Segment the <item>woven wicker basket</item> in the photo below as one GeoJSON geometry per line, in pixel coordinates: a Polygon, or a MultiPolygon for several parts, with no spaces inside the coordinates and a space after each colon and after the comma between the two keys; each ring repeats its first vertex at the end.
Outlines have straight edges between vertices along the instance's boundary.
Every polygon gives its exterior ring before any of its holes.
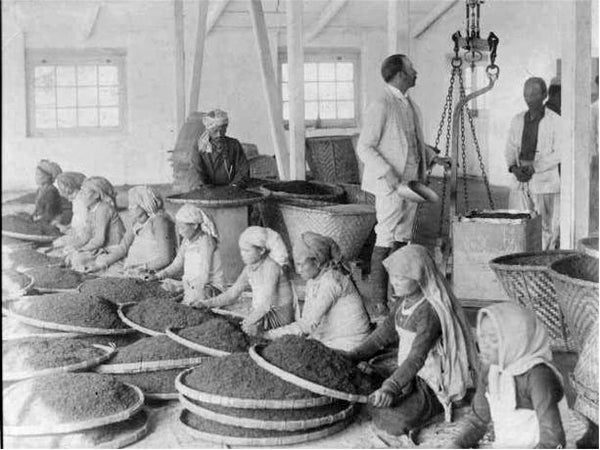
{"type": "Polygon", "coordinates": [[[353,145],[351,136],[323,136],[321,137],[313,137],[306,139],[306,159],[313,176],[318,180],[337,183],[337,182],[356,183],[360,181],[359,168],[353,145]]]}
{"type": "Polygon", "coordinates": [[[490,261],[490,266],[497,276],[509,298],[535,313],[545,325],[551,340],[552,349],[566,351],[574,350],[575,346],[556,297],[554,283],[550,275],[550,266],[553,262],[578,253],[571,251],[559,251],[554,251],[527,253],[518,253],[501,256],[490,261]]]}
{"type": "Polygon", "coordinates": [[[577,394],[577,398],[575,403],[574,408],[598,425],[599,400],[598,383],[598,322],[596,322],[590,337],[587,341],[580,354],[578,361],[571,378],[572,383],[577,394]]]}
{"type": "Polygon", "coordinates": [[[274,156],[262,155],[256,155],[248,159],[250,173],[250,177],[257,178],[278,179],[278,172],[276,162],[274,156]]]}
{"type": "Polygon", "coordinates": [[[582,252],[590,256],[597,258],[599,257],[599,237],[588,237],[578,240],[578,249],[582,252]]]}
{"type": "Polygon", "coordinates": [[[375,195],[371,193],[367,192],[362,189],[360,184],[338,183],[343,189],[345,193],[347,203],[351,203],[366,204],[375,205],[375,195]]]}
{"type": "Polygon", "coordinates": [[[562,259],[552,264],[550,273],[555,285],[557,299],[565,318],[567,325],[571,331],[579,352],[582,350],[591,333],[598,333],[597,325],[598,321],[598,259],[585,255],[580,254],[562,259]]]}
{"type": "Polygon", "coordinates": [[[279,204],[291,243],[297,242],[305,231],[311,231],[332,238],[339,246],[346,260],[353,260],[358,256],[364,243],[376,222],[375,209],[370,205],[338,205],[315,207],[307,207],[285,204],[279,204]]]}

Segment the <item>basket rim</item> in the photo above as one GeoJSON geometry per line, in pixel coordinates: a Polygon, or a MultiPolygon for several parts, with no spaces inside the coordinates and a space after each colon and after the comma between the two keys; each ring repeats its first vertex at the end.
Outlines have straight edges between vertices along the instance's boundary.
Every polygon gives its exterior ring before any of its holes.
{"type": "Polygon", "coordinates": [[[280,203],[279,207],[283,209],[302,210],[310,211],[312,214],[336,217],[340,217],[356,216],[354,217],[376,216],[375,208],[373,205],[357,203],[345,204],[338,204],[314,206],[305,206],[286,203],[280,203]],[[360,212],[344,211],[338,211],[327,209],[325,208],[331,208],[336,206],[340,206],[355,205],[353,204],[362,206],[366,210],[360,212]],[[366,211],[367,208],[370,211],[366,211]]]}
{"type": "Polygon", "coordinates": [[[179,419],[179,424],[191,434],[201,439],[207,440],[211,442],[227,445],[252,446],[257,446],[261,447],[266,446],[285,445],[298,444],[314,440],[323,438],[336,433],[347,427],[350,422],[346,419],[318,430],[306,430],[306,433],[294,434],[290,436],[268,437],[257,438],[237,437],[208,433],[197,430],[184,422],[183,417],[187,410],[183,410],[180,414],[179,419]]]}
{"type": "Polygon", "coordinates": [[[325,405],[333,402],[332,398],[324,396],[310,397],[295,399],[264,399],[242,398],[224,396],[197,390],[186,385],[183,380],[195,368],[188,368],[180,373],[175,380],[175,387],[180,394],[197,401],[223,406],[245,409],[250,409],[254,408],[261,409],[300,409],[325,405]]]}
{"type": "Polygon", "coordinates": [[[580,253],[561,259],[551,264],[550,269],[551,274],[554,278],[567,283],[578,285],[582,287],[591,288],[597,290],[599,286],[599,282],[589,281],[574,277],[568,275],[558,271],[556,267],[558,264],[563,263],[567,260],[574,259],[580,259],[587,258],[594,259],[593,257],[580,253]]]}
{"type": "Polygon", "coordinates": [[[104,352],[102,355],[86,360],[71,364],[37,370],[33,370],[17,372],[2,372],[2,379],[9,381],[14,381],[37,377],[46,376],[58,373],[67,372],[72,372],[84,369],[92,368],[111,358],[117,351],[116,347],[109,346],[98,344],[93,344],[90,346],[98,348],[104,352]]]}
{"type": "Polygon", "coordinates": [[[320,181],[305,181],[308,183],[313,184],[331,189],[333,192],[326,194],[304,194],[288,193],[284,191],[279,191],[271,189],[273,187],[278,184],[283,184],[290,181],[274,181],[266,183],[261,186],[263,190],[267,191],[269,195],[278,198],[300,199],[311,200],[324,200],[336,198],[341,196],[345,193],[344,189],[336,184],[320,181]]]}
{"type": "Polygon", "coordinates": [[[150,336],[159,336],[165,334],[164,332],[159,332],[145,327],[134,322],[126,316],[126,313],[129,308],[133,306],[138,303],[125,303],[119,305],[117,313],[119,317],[123,322],[134,330],[150,336]]]}
{"type": "Polygon", "coordinates": [[[19,288],[15,293],[10,295],[13,296],[17,297],[24,296],[34,285],[35,281],[34,277],[24,272],[16,271],[20,274],[24,276],[29,279],[28,283],[24,286],[19,288]]]}
{"type": "Polygon", "coordinates": [[[496,257],[489,261],[489,264],[492,269],[511,270],[519,271],[536,269],[534,270],[549,270],[551,265],[531,264],[508,264],[505,262],[520,258],[532,256],[555,255],[557,256],[562,255],[563,257],[575,255],[579,252],[572,250],[549,250],[551,251],[527,252],[520,252],[503,255],[496,257]]]}
{"type": "Polygon", "coordinates": [[[175,342],[186,347],[206,354],[210,356],[221,357],[231,355],[231,352],[224,351],[209,347],[203,345],[198,343],[182,337],[178,334],[181,330],[181,328],[173,327],[168,327],[165,331],[166,335],[175,342]]]}
{"type": "Polygon", "coordinates": [[[195,401],[184,396],[180,395],[179,399],[183,407],[189,411],[208,420],[239,427],[269,430],[289,431],[306,430],[336,423],[347,418],[352,414],[355,405],[351,403],[337,413],[314,417],[309,419],[283,420],[268,420],[229,415],[222,413],[216,412],[198,405],[195,401]]]}
{"type": "Polygon", "coordinates": [[[53,236],[41,235],[25,234],[16,232],[12,232],[7,230],[2,230],[1,233],[4,236],[10,237],[18,239],[25,241],[33,242],[46,243],[50,243],[57,239],[63,235],[53,236]]]}

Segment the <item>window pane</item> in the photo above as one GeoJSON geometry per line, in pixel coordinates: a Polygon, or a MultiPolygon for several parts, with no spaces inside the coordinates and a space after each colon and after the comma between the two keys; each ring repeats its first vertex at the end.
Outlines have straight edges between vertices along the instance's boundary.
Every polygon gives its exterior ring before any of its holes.
{"type": "Polygon", "coordinates": [[[55,89],[52,87],[35,87],[35,103],[36,107],[45,106],[55,106],[55,89]]]}
{"type": "Polygon", "coordinates": [[[340,119],[354,119],[354,102],[350,101],[343,101],[337,103],[337,117],[340,119]]]}
{"type": "Polygon", "coordinates": [[[56,109],[36,109],[35,118],[36,128],[47,129],[56,129],[56,109]]]}
{"type": "Polygon", "coordinates": [[[305,83],[305,100],[317,100],[318,98],[318,84],[316,83],[311,82],[309,83],[305,83]]]}
{"type": "Polygon", "coordinates": [[[119,126],[119,108],[100,108],[100,126],[109,127],[114,127],[119,126]]]}
{"type": "Polygon", "coordinates": [[[287,63],[283,63],[281,67],[281,73],[283,83],[288,81],[288,65],[287,63]]]}
{"type": "Polygon", "coordinates": [[[336,106],[335,102],[320,102],[319,105],[319,115],[321,119],[335,119],[336,117],[336,106]]]}
{"type": "Polygon", "coordinates": [[[96,66],[77,66],[77,80],[79,86],[93,86],[97,84],[97,79],[96,66]]]}
{"type": "Polygon", "coordinates": [[[78,106],[96,106],[98,101],[97,96],[97,88],[93,87],[94,88],[78,88],[78,106]]]}
{"type": "Polygon", "coordinates": [[[102,85],[119,85],[118,72],[118,68],[114,66],[98,66],[98,70],[99,84],[102,85]]]}
{"type": "Polygon", "coordinates": [[[283,102],[283,119],[285,120],[289,120],[289,103],[287,102],[283,102]]]}
{"type": "Polygon", "coordinates": [[[66,88],[57,88],[57,106],[62,107],[77,106],[76,99],[76,88],[66,88]]]}
{"type": "Polygon", "coordinates": [[[57,66],[56,71],[56,84],[59,86],[76,86],[75,66],[57,66]]]}
{"type": "Polygon", "coordinates": [[[35,86],[46,87],[55,86],[55,66],[39,66],[35,67],[34,76],[34,82],[35,86]]]}
{"type": "Polygon", "coordinates": [[[282,99],[283,101],[287,101],[289,100],[288,91],[288,87],[287,83],[282,83],[282,99]]]}
{"type": "Polygon", "coordinates": [[[308,120],[316,120],[318,116],[318,103],[316,102],[305,102],[305,119],[308,120]]]}
{"type": "Polygon", "coordinates": [[[353,100],[354,98],[354,88],[353,83],[349,83],[345,82],[346,83],[337,83],[336,89],[337,91],[337,99],[340,100],[353,100]]]}
{"type": "Polygon", "coordinates": [[[335,81],[335,63],[318,63],[318,77],[319,81],[335,81]]]}
{"type": "Polygon", "coordinates": [[[353,73],[354,69],[353,67],[353,63],[336,63],[336,79],[339,81],[353,81],[353,73]]]}
{"type": "Polygon", "coordinates": [[[100,87],[99,90],[99,104],[105,106],[119,106],[119,92],[118,87],[100,87]]]}
{"type": "Polygon", "coordinates": [[[319,100],[335,100],[336,96],[336,87],[335,83],[331,83],[327,82],[328,83],[319,83],[319,100]]]}
{"type": "Polygon", "coordinates": [[[304,75],[305,81],[317,81],[317,64],[315,63],[305,63],[304,66],[304,75]]]}
{"type": "Polygon", "coordinates": [[[98,127],[98,112],[96,108],[78,108],[78,125],[82,127],[98,127]]]}
{"type": "Polygon", "coordinates": [[[59,128],[72,128],[77,126],[77,117],[75,108],[66,108],[62,109],[57,109],[57,119],[59,128]]]}

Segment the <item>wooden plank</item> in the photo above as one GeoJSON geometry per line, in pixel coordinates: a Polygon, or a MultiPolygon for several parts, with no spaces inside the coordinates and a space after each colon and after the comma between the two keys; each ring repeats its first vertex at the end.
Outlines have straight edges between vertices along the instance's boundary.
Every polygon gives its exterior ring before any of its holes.
{"type": "Polygon", "coordinates": [[[198,15],[196,41],[195,48],[193,70],[190,91],[190,97],[188,114],[198,110],[199,95],[200,91],[204,51],[204,46],[206,34],[206,22],[208,7],[208,0],[200,0],[198,3],[198,15]]]}
{"type": "Polygon", "coordinates": [[[175,65],[176,99],[176,113],[177,127],[180,131],[185,121],[186,117],[185,86],[185,58],[184,35],[184,23],[183,0],[173,0],[175,33],[175,65]]]}
{"type": "Polygon", "coordinates": [[[418,38],[424,33],[436,22],[444,15],[454,6],[458,3],[458,0],[452,0],[450,1],[445,1],[440,4],[433,9],[420,21],[416,24],[412,31],[412,38],[418,38]]]}
{"type": "Polygon", "coordinates": [[[305,42],[309,42],[315,39],[324,29],[335,17],[341,10],[346,4],[348,0],[330,0],[326,6],[321,14],[319,19],[306,33],[305,38],[305,42]]]}
{"type": "Polygon", "coordinates": [[[81,31],[83,39],[85,40],[89,39],[92,35],[100,13],[101,5],[97,3],[93,8],[88,14],[86,20],[81,21],[81,31]]]}
{"type": "Polygon", "coordinates": [[[561,165],[561,199],[560,238],[561,248],[567,249],[574,248],[577,240],[587,236],[589,220],[589,181],[590,177],[589,150],[591,127],[590,107],[591,89],[591,0],[579,0],[572,2],[565,2],[561,5],[565,10],[561,15],[563,22],[562,30],[566,30],[563,37],[561,79],[563,100],[561,112],[564,124],[566,141],[564,147],[561,165]]]}
{"type": "Polygon", "coordinates": [[[278,170],[280,179],[285,180],[289,179],[289,155],[286,144],[282,113],[282,104],[280,92],[275,74],[270,51],[269,39],[261,0],[248,0],[248,5],[256,42],[261,72],[261,78],[267,103],[268,121],[276,157],[278,170]]]}
{"type": "Polygon", "coordinates": [[[207,34],[209,34],[212,30],[224,12],[228,5],[230,0],[211,0],[207,19],[207,34]]]}
{"type": "Polygon", "coordinates": [[[303,38],[303,1],[287,0],[286,10],[287,28],[287,35],[289,90],[289,107],[290,175],[292,179],[302,180],[306,179],[305,162],[305,114],[304,91],[304,61],[303,38]]]}

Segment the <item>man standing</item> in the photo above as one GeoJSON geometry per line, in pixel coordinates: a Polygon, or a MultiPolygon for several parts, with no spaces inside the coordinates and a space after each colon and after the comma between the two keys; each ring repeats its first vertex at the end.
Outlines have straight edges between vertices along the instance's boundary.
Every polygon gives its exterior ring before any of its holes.
{"type": "Polygon", "coordinates": [[[235,185],[243,188],[247,182],[249,175],[249,164],[239,141],[226,135],[228,123],[228,116],[226,112],[216,109],[206,114],[203,118],[203,123],[205,127],[205,131],[200,137],[193,151],[191,160],[194,171],[195,180],[192,189],[204,185],[235,185]]]}
{"type": "Polygon", "coordinates": [[[384,91],[368,108],[357,146],[357,154],[364,164],[362,184],[363,189],[374,194],[377,219],[375,230],[377,237],[371,260],[372,312],[379,316],[387,313],[387,286],[388,278],[382,262],[392,251],[402,247],[412,240],[412,230],[417,204],[401,196],[396,190],[402,183],[415,180],[425,180],[428,168],[435,163],[448,166],[450,159],[439,157],[434,149],[424,143],[419,113],[416,106],[406,93],[415,84],[417,73],[408,57],[397,53],[385,59],[381,68],[381,74],[386,84],[384,91]]]}
{"type": "Polygon", "coordinates": [[[561,148],[564,136],[561,130],[562,124],[559,116],[551,110],[544,107],[544,100],[548,94],[545,82],[542,78],[533,77],[525,81],[523,97],[529,109],[518,114],[512,119],[505,153],[508,170],[514,175],[516,182],[510,194],[509,201],[510,208],[523,209],[523,196],[530,195],[535,211],[542,217],[542,249],[547,250],[556,248],[559,242],[560,188],[559,166],[561,158],[561,148]]]}

